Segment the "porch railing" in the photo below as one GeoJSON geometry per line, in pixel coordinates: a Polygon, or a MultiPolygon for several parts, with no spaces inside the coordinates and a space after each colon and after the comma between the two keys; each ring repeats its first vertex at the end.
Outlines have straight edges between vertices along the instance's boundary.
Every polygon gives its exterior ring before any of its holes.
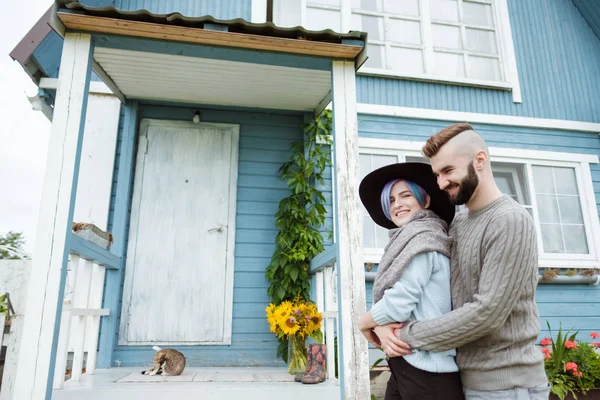
{"type": "Polygon", "coordinates": [[[335,344],[336,329],[338,317],[337,292],[336,265],[336,247],[332,246],[314,258],[311,262],[310,274],[314,275],[315,289],[316,292],[315,297],[316,304],[323,317],[323,329],[322,329],[324,340],[327,350],[327,380],[335,380],[336,359],[335,354],[337,350],[335,344]]]}
{"type": "Polygon", "coordinates": [[[93,374],[96,364],[97,351],[100,323],[100,318],[109,315],[112,310],[102,309],[105,269],[120,269],[120,258],[106,250],[72,233],[67,276],[67,283],[65,288],[54,377],[54,389],[63,388],[69,351],[73,353],[71,376],[72,381],[79,381],[83,371],[84,356],[87,354],[85,374],[93,374]]]}

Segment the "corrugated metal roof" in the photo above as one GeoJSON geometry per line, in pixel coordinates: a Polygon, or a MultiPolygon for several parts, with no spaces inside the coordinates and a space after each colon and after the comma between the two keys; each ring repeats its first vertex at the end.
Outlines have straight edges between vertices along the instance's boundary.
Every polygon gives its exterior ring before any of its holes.
{"type": "Polygon", "coordinates": [[[96,7],[91,7],[74,0],[57,0],[61,7],[74,11],[83,12],[88,15],[137,21],[156,23],[187,27],[202,28],[206,23],[228,25],[228,32],[293,39],[303,39],[321,42],[340,43],[344,40],[359,40],[366,43],[368,33],[356,31],[351,31],[347,33],[338,33],[331,30],[311,31],[302,27],[282,28],[270,22],[255,24],[240,18],[227,20],[217,19],[211,16],[193,17],[184,16],[178,12],[167,14],[155,14],[145,9],[134,11],[120,10],[112,6],[96,7]]]}

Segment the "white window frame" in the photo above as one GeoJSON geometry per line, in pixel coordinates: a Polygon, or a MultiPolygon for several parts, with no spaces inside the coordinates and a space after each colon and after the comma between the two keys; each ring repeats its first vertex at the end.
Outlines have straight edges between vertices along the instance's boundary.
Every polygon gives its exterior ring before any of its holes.
{"type": "MultiPolygon", "coordinates": [[[[597,268],[600,264],[600,225],[590,168],[590,163],[599,163],[598,156],[586,154],[567,153],[505,148],[490,147],[491,162],[517,164],[524,167],[530,198],[536,224],[536,229],[539,252],[538,263],[539,267],[576,268],[597,268]],[[542,253],[542,239],[534,188],[531,178],[531,165],[573,168],[575,172],[584,222],[585,231],[588,242],[589,254],[570,254],[542,253]]],[[[408,156],[423,157],[421,150],[424,142],[366,138],[362,137],[359,140],[359,153],[376,154],[383,151],[388,155],[395,154],[403,161],[408,156]]],[[[383,255],[383,249],[377,248],[364,248],[365,263],[378,263],[383,255]]]]}
{"type": "MultiPolygon", "coordinates": [[[[379,76],[384,77],[470,86],[512,91],[513,102],[518,103],[522,102],[521,92],[515,53],[508,9],[507,0],[490,0],[493,10],[499,61],[500,73],[503,78],[502,81],[491,81],[456,77],[440,76],[432,74],[433,47],[431,43],[432,39],[428,29],[422,29],[422,45],[415,47],[422,47],[424,51],[424,60],[425,74],[411,74],[401,73],[384,68],[371,68],[363,66],[358,70],[358,75],[379,76]]],[[[340,10],[340,20],[341,32],[348,32],[351,28],[352,11],[351,0],[340,0],[340,7],[322,6],[310,6],[316,8],[340,10]]],[[[307,6],[311,4],[310,0],[294,0],[298,2],[299,11],[297,15],[299,26],[306,26],[307,6]]],[[[421,15],[420,19],[422,24],[432,24],[429,15],[429,0],[420,0],[421,15]]],[[[255,22],[255,10],[264,6],[266,15],[266,0],[252,0],[252,18],[255,22]]],[[[461,30],[463,37],[465,33],[464,23],[460,22],[461,30]]],[[[364,11],[364,14],[378,15],[383,14],[364,11]]],[[[385,42],[386,53],[390,46],[390,42],[385,42]]],[[[274,0],[274,9],[278,2],[287,0],[274,0]]],[[[274,19],[278,11],[274,10],[274,19]]],[[[261,22],[257,16],[256,22],[261,22]]]]}

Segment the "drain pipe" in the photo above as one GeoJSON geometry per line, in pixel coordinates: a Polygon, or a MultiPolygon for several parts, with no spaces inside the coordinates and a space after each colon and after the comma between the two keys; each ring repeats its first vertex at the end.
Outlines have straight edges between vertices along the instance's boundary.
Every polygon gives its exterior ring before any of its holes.
{"type": "MultiPolygon", "coordinates": [[[[570,276],[557,276],[548,280],[544,279],[542,275],[538,275],[538,284],[550,284],[573,285],[590,285],[595,286],[600,284],[600,274],[593,274],[595,275],[585,276],[580,275],[570,276]]],[[[365,278],[366,282],[373,282],[376,276],[376,272],[365,272],[365,278]]]]}

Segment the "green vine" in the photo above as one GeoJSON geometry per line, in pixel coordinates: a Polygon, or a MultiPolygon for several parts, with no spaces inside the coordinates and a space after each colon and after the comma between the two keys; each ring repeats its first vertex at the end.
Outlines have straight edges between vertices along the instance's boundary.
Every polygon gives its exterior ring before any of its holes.
{"type": "Polygon", "coordinates": [[[324,194],[316,186],[324,183],[323,175],[326,168],[330,164],[330,153],[327,145],[331,144],[330,134],[332,125],[331,111],[325,110],[316,118],[304,124],[304,142],[294,142],[290,147],[293,153],[289,161],[283,164],[279,169],[290,190],[289,196],[280,201],[276,223],[279,232],[275,240],[276,248],[266,271],[266,276],[270,284],[267,292],[275,306],[286,300],[292,300],[298,295],[309,301],[310,279],[309,272],[311,259],[324,250],[324,239],[319,229],[324,225],[326,214],[324,194]]]}

